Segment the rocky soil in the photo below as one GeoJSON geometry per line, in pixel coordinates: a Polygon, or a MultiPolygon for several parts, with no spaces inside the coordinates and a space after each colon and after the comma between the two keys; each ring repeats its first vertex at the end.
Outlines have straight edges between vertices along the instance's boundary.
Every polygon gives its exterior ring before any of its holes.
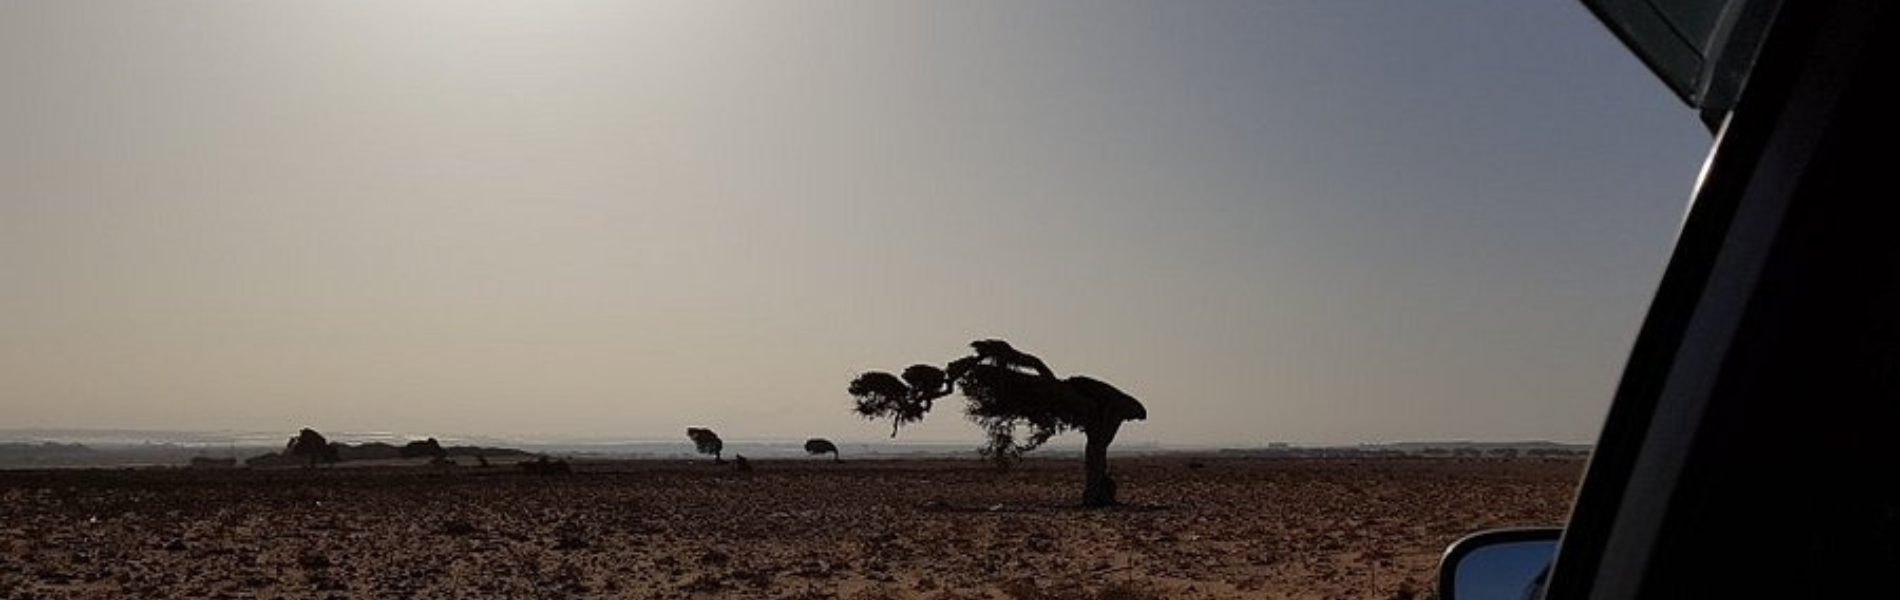
{"type": "Polygon", "coordinates": [[[180,470],[0,471],[0,598],[835,598],[856,599],[1425,598],[1432,586],[1437,557],[1447,543],[1472,529],[1561,522],[1582,464],[1565,460],[1312,460],[1169,457],[1114,460],[1125,508],[1082,510],[1080,465],[1072,460],[1038,459],[1001,474],[976,461],[754,461],[751,473],[700,463],[645,461],[579,464],[572,475],[536,476],[508,468],[359,468],[199,471],[180,470]]]}

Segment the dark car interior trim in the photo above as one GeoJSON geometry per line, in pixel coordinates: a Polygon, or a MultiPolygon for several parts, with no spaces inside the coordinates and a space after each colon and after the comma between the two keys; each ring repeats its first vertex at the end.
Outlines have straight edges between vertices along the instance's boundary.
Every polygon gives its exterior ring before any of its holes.
{"type": "MultiPolygon", "coordinates": [[[[1634,347],[1567,526],[1547,597],[1556,600],[1700,596],[1693,590],[1748,589],[1749,580],[1697,588],[1696,576],[1712,573],[1703,559],[1744,552],[1735,544],[1760,543],[1762,556],[1775,555],[1793,529],[1755,531],[1726,521],[1729,532],[1713,534],[1716,521],[1700,516],[1727,502],[1736,506],[1780,506],[1758,499],[1773,493],[1802,494],[1811,490],[1778,490],[1765,478],[1753,498],[1742,492],[1761,451],[1722,454],[1736,448],[1773,443],[1772,407],[1795,399],[1758,390],[1785,390],[1796,379],[1816,386],[1823,364],[1849,366],[1865,361],[1865,345],[1832,345],[1826,335],[1792,335],[1803,327],[1841,324],[1812,317],[1832,306],[1879,310],[1861,297],[1892,274],[1881,270],[1842,274],[1840,264],[1866,255],[1866,226],[1880,211],[1845,218],[1836,198],[1859,182],[1833,163],[1869,139],[1868,126],[1892,121],[1880,104],[1859,100],[1892,63],[1886,54],[1868,58],[1871,41],[1892,23],[1894,9],[1877,1],[1785,3],[1736,108],[1727,115],[1667,270],[1634,347]],[[1794,339],[1809,342],[1799,348],[1782,343],[1794,339]]],[[[1818,418],[1786,422],[1790,443],[1824,440],[1818,418]]],[[[1850,327],[1828,330],[1846,336],[1850,327]]]]}

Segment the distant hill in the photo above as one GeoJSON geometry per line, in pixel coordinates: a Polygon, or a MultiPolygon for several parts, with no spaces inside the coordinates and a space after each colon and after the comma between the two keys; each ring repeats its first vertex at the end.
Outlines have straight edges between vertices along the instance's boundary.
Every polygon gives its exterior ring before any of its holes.
{"type": "Polygon", "coordinates": [[[1577,451],[1589,452],[1594,446],[1587,444],[1571,444],[1540,440],[1522,441],[1488,442],[1468,441],[1458,441],[1424,442],[1402,442],[1377,445],[1381,447],[1410,452],[1420,452],[1433,448],[1453,449],[1466,448],[1485,450],[1508,448],[1524,451],[1539,449],[1577,451]]]}
{"type": "MultiPolygon", "coordinates": [[[[345,463],[355,461],[388,460],[417,458],[413,455],[405,456],[402,447],[382,442],[369,442],[360,444],[337,444],[339,461],[345,463]]],[[[492,459],[501,458],[527,458],[534,454],[520,449],[464,445],[443,447],[446,457],[450,459],[462,458],[473,460],[478,456],[492,459]]],[[[250,467],[287,467],[302,466],[306,464],[305,458],[287,455],[282,452],[270,452],[244,460],[243,465],[250,467]]]]}
{"type": "Polygon", "coordinates": [[[1542,441],[1479,442],[1473,441],[1446,441],[1442,442],[1405,442],[1348,446],[1294,446],[1286,444],[1270,444],[1266,447],[1221,449],[1220,454],[1247,456],[1288,457],[1437,457],[1455,458],[1486,457],[1521,457],[1578,458],[1588,456],[1593,446],[1542,441]]]}
{"type": "MultiPolygon", "coordinates": [[[[302,460],[258,447],[221,447],[191,446],[167,443],[148,443],[129,445],[95,445],[57,442],[0,442],[0,469],[141,467],[223,464],[225,460],[235,464],[239,452],[264,452],[240,463],[246,466],[301,466],[302,460]]],[[[338,455],[345,462],[404,458],[401,447],[379,441],[360,444],[341,444],[338,455]]],[[[493,459],[517,459],[531,457],[533,453],[519,449],[465,445],[442,447],[450,459],[460,457],[473,461],[477,455],[493,459]]]]}
{"type": "Polygon", "coordinates": [[[39,461],[89,457],[96,455],[95,451],[81,444],[64,444],[55,442],[29,443],[11,442],[13,443],[0,443],[0,463],[19,461],[39,461]]]}
{"type": "Polygon", "coordinates": [[[166,444],[149,444],[104,448],[75,443],[45,442],[0,442],[0,468],[20,469],[26,468],[112,467],[123,466],[184,465],[193,455],[202,455],[203,449],[166,444]]]}

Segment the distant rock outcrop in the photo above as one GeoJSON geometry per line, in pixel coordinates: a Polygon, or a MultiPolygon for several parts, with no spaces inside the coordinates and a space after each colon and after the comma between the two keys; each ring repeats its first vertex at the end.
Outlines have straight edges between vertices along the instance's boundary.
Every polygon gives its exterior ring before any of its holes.
{"type": "Polygon", "coordinates": [[[435,438],[431,437],[424,440],[412,441],[399,449],[399,455],[404,458],[443,458],[447,457],[447,452],[435,438]]]}
{"type": "MultiPolygon", "coordinates": [[[[433,465],[442,466],[453,463],[452,457],[461,456],[477,458],[484,462],[489,458],[516,458],[532,456],[530,452],[509,448],[499,448],[468,445],[443,447],[434,437],[410,442],[400,447],[385,442],[369,442],[358,444],[332,443],[337,462],[430,458],[433,465]]],[[[305,458],[284,453],[271,453],[253,457],[244,461],[245,466],[262,468],[304,465],[305,458]]]]}

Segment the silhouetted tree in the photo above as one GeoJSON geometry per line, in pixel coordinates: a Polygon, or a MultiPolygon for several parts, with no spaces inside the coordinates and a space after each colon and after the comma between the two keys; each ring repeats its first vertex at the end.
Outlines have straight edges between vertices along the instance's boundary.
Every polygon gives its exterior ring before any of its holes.
{"type": "Polygon", "coordinates": [[[1080,430],[1085,436],[1085,483],[1083,505],[1103,506],[1116,504],[1115,483],[1109,475],[1106,452],[1124,421],[1146,419],[1146,409],[1139,401],[1105,382],[1082,376],[1059,378],[1045,362],[998,339],[972,342],[973,355],[953,360],[944,369],[922,364],[906,368],[900,376],[875,371],[864,373],[850,383],[847,391],[856,398],[855,412],[867,419],[892,419],[894,438],[899,427],[923,419],[935,400],[960,389],[968,402],[964,413],[984,430],[988,439],[983,454],[1004,463],[1036,448],[1063,431],[1080,430]]]}
{"type": "Polygon", "coordinates": [[[819,455],[829,453],[834,457],[834,462],[841,462],[837,446],[828,440],[821,438],[812,438],[807,440],[804,445],[804,450],[811,455],[819,455]]]}
{"type": "Polygon", "coordinates": [[[434,459],[446,459],[447,451],[442,447],[437,439],[431,437],[424,440],[412,441],[404,445],[399,451],[401,457],[408,458],[428,457],[434,459]]]}
{"type": "Polygon", "coordinates": [[[321,433],[309,428],[303,428],[296,437],[290,438],[285,450],[286,455],[305,458],[307,468],[314,468],[320,461],[328,463],[337,462],[338,454],[337,450],[321,433]]]}
{"type": "Polygon", "coordinates": [[[687,436],[694,442],[697,453],[715,456],[715,464],[725,464],[721,454],[723,450],[723,442],[716,433],[707,428],[687,428],[687,436]]]}

